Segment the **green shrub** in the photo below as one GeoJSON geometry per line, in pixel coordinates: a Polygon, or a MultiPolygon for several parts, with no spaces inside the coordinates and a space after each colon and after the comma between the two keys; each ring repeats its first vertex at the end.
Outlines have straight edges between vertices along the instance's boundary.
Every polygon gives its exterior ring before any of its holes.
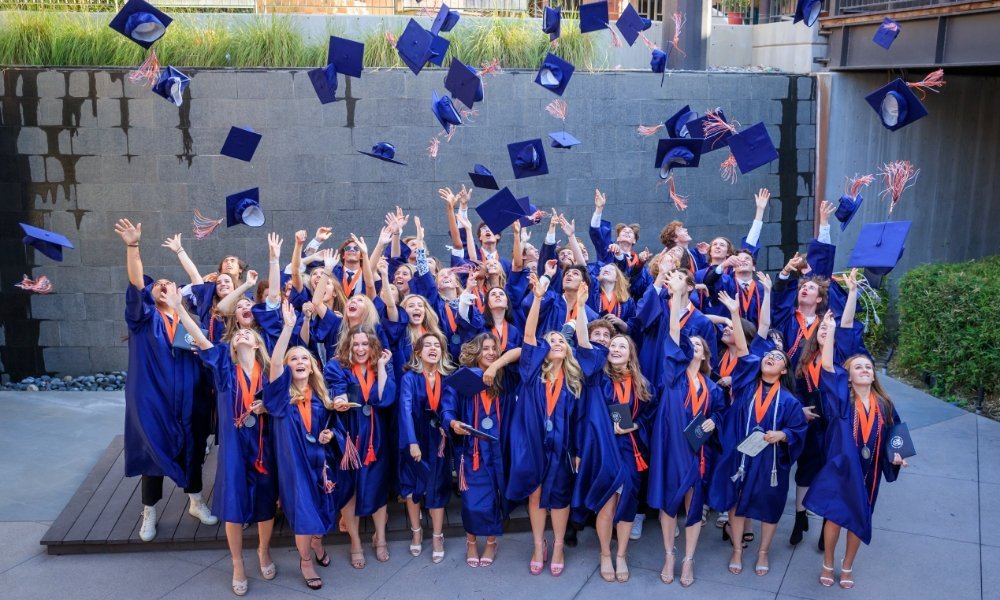
{"type": "Polygon", "coordinates": [[[897,354],[899,365],[918,374],[929,373],[936,377],[935,393],[946,394],[956,391],[973,392],[981,386],[989,395],[1000,391],[1000,379],[997,375],[997,366],[1000,362],[1000,301],[1000,276],[1000,255],[964,263],[926,265],[910,270],[899,282],[899,342],[897,354]]]}

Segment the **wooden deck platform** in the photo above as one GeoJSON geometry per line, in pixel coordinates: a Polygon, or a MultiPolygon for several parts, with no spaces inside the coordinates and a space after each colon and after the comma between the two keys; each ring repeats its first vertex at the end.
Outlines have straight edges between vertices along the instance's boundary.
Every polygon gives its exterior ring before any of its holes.
{"type": "MultiPolygon", "coordinates": [[[[227,548],[224,525],[205,526],[187,513],[188,496],[168,479],[164,481],[163,499],[157,505],[159,515],[156,538],[150,542],[142,542],[138,536],[142,510],[138,477],[125,478],[124,473],[123,435],[115,437],[40,542],[47,547],[47,552],[54,555],[69,554],[179,550],[192,549],[222,549],[227,548]]],[[[389,540],[410,539],[410,533],[403,503],[390,501],[387,534],[389,540]]],[[[456,496],[446,511],[444,533],[450,537],[463,535],[459,500],[456,496]]],[[[280,511],[275,523],[272,541],[273,546],[294,546],[294,537],[280,511]]],[[[216,470],[217,448],[213,448],[204,465],[204,495],[210,506],[216,470]]],[[[526,531],[531,528],[524,507],[515,511],[504,530],[510,531],[526,531]]],[[[244,533],[247,547],[256,547],[256,526],[249,526],[244,533]]],[[[328,544],[343,544],[349,542],[346,534],[327,535],[328,544]]],[[[362,539],[374,529],[371,519],[361,519],[362,539]]],[[[429,521],[422,526],[430,528],[429,521]]]]}

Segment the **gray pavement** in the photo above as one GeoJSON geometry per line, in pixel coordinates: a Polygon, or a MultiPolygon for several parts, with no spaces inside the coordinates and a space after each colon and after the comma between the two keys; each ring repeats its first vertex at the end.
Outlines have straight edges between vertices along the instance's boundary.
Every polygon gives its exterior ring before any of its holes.
{"type": "MultiPolygon", "coordinates": [[[[815,547],[820,521],[814,520],[804,542],[794,549],[787,542],[792,518],[783,519],[770,554],[771,572],[763,578],[753,575],[754,545],[747,549],[743,575],[731,576],[726,569],[730,552],[710,520],[696,554],[696,583],[688,589],[660,583],[658,575],[663,563],[663,546],[657,524],[649,522],[642,539],[629,545],[630,583],[607,584],[598,575],[598,544],[592,528],[581,534],[579,547],[568,550],[566,572],[560,577],[529,575],[530,534],[518,534],[502,537],[496,562],[491,568],[471,570],[464,565],[464,540],[447,539],[444,563],[432,565],[428,542],[422,557],[410,558],[404,542],[390,543],[391,561],[377,563],[368,549],[368,568],[358,572],[349,567],[346,545],[331,546],[332,566],[321,571],[326,586],[316,593],[306,589],[298,572],[294,549],[274,549],[279,576],[269,583],[251,570],[257,564],[252,549],[246,553],[251,598],[505,598],[585,599],[625,594],[631,597],[673,595],[758,599],[788,598],[875,597],[967,599],[997,597],[1000,578],[1000,460],[1000,423],[972,415],[889,378],[886,385],[911,429],[919,454],[896,483],[883,486],[877,509],[872,546],[862,548],[855,566],[856,589],[851,593],[817,584],[821,557],[815,547]]],[[[0,392],[0,539],[0,598],[230,598],[231,564],[226,550],[63,556],[47,556],[38,541],[114,435],[121,431],[124,401],[121,393],[0,392]]],[[[785,514],[795,510],[791,496],[785,514]]]]}

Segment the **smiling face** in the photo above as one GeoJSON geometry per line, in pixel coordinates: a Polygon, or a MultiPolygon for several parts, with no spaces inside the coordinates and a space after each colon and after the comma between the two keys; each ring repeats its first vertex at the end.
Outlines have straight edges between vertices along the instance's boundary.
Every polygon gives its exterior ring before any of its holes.
{"type": "Polygon", "coordinates": [[[255,321],[252,311],[253,302],[246,298],[242,298],[237,303],[235,312],[237,324],[244,328],[252,326],[255,322],[255,321]]]}
{"type": "Polygon", "coordinates": [[[321,277],[323,271],[323,267],[315,267],[310,271],[309,278],[309,288],[315,290],[318,284],[321,277]]]}
{"type": "Polygon", "coordinates": [[[341,259],[344,264],[357,264],[361,259],[360,245],[352,241],[345,241],[341,247],[341,259]]]}
{"type": "Polygon", "coordinates": [[[588,333],[588,338],[591,343],[600,345],[604,347],[608,347],[612,339],[613,332],[610,326],[600,322],[596,322],[595,325],[590,327],[588,333]]]}
{"type": "Polygon", "coordinates": [[[440,340],[434,336],[424,336],[419,343],[420,346],[418,355],[423,362],[428,365],[437,365],[440,361],[442,354],[442,348],[440,340]]]}
{"type": "Polygon", "coordinates": [[[498,356],[498,347],[496,342],[493,338],[489,338],[483,341],[478,360],[479,367],[484,369],[487,368],[497,360],[498,356]]]}
{"type": "Polygon", "coordinates": [[[707,358],[707,350],[701,338],[692,338],[691,343],[693,354],[693,361],[699,363],[707,358]]]}
{"type": "Polygon", "coordinates": [[[609,347],[608,362],[612,365],[618,367],[623,367],[627,365],[630,358],[630,347],[627,339],[623,336],[619,335],[610,340],[609,347]]]}
{"type": "Polygon", "coordinates": [[[712,240],[710,247],[709,254],[711,260],[720,262],[726,259],[730,255],[731,245],[727,239],[720,237],[712,240]]]}
{"type": "Polygon", "coordinates": [[[307,382],[311,372],[312,359],[309,351],[305,348],[297,346],[289,350],[286,354],[285,363],[291,374],[292,381],[298,383],[303,384],[307,382]]]}
{"type": "Polygon", "coordinates": [[[445,293],[451,291],[458,292],[458,280],[451,268],[449,268],[439,270],[437,277],[437,285],[439,293],[445,293]]]}
{"type": "Polygon", "coordinates": [[[752,255],[749,252],[741,251],[736,253],[736,258],[738,262],[734,269],[735,274],[742,279],[748,279],[752,278],[754,271],[754,263],[752,255]]]}
{"type": "Polygon", "coordinates": [[[235,287],[234,286],[232,277],[226,273],[220,273],[215,283],[215,291],[218,298],[224,298],[234,291],[235,287]]]}
{"type": "Polygon", "coordinates": [[[239,277],[241,275],[242,271],[239,258],[233,255],[225,257],[220,263],[219,267],[219,271],[227,274],[234,279],[239,277]]]}
{"type": "Polygon", "coordinates": [[[735,343],[735,339],[733,333],[733,325],[727,325],[723,328],[721,336],[721,340],[725,345],[730,346],[735,343]]]}
{"type": "Polygon", "coordinates": [[[235,332],[231,339],[231,345],[235,348],[245,347],[256,350],[258,348],[258,344],[256,336],[252,330],[247,328],[241,328],[235,332]]]}
{"type": "Polygon", "coordinates": [[[821,346],[826,341],[827,337],[831,332],[828,327],[826,321],[821,321],[817,329],[816,336],[817,336],[816,340],[821,346]]]}
{"type": "Polygon", "coordinates": [[[419,296],[412,296],[404,300],[403,307],[408,316],[412,326],[420,326],[423,324],[426,313],[425,303],[419,296]]]}
{"type": "Polygon", "coordinates": [[[871,360],[866,357],[859,356],[852,359],[847,366],[849,382],[856,385],[871,385],[875,379],[875,369],[871,360]]]}
{"type": "Polygon", "coordinates": [[[351,325],[355,325],[363,319],[365,304],[361,296],[353,296],[347,303],[345,309],[345,315],[351,325]]]}
{"type": "Polygon", "coordinates": [[[763,356],[761,362],[761,372],[766,380],[773,381],[778,379],[788,371],[788,361],[783,352],[776,350],[772,350],[763,356]]]}
{"type": "Polygon", "coordinates": [[[550,332],[546,337],[546,339],[551,346],[546,358],[548,360],[557,360],[562,361],[568,356],[569,348],[567,341],[560,332],[550,332]]]}
{"type": "Polygon", "coordinates": [[[408,294],[410,290],[409,287],[410,282],[413,276],[411,269],[403,265],[402,267],[398,268],[393,277],[393,284],[402,295],[408,294]]]}
{"type": "Polygon", "coordinates": [[[565,269],[573,265],[573,254],[572,250],[568,248],[564,248],[558,252],[557,256],[560,267],[565,269]]]}
{"type": "Polygon", "coordinates": [[[629,226],[623,226],[618,234],[617,242],[622,248],[624,250],[630,248],[636,241],[636,235],[634,230],[629,226]]]}
{"type": "Polygon", "coordinates": [[[490,310],[506,310],[509,304],[507,295],[503,288],[495,287],[488,291],[488,306],[490,310]]]}
{"type": "Polygon", "coordinates": [[[370,343],[368,335],[362,332],[353,334],[351,341],[351,358],[354,363],[361,364],[368,363],[370,356],[370,343]]]}

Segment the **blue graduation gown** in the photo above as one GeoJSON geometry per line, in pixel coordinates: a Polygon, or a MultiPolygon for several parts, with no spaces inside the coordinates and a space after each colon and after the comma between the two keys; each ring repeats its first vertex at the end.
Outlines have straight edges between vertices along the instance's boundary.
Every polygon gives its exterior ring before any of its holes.
{"type": "MultiPolygon", "coordinates": [[[[548,289],[541,300],[537,330],[539,337],[551,331],[561,331],[568,315],[567,304],[561,293],[548,289]]],[[[527,315],[533,301],[533,295],[529,294],[524,299],[521,306],[522,313],[527,315]]],[[[589,306],[585,305],[588,322],[596,320],[600,317],[589,306]]]]}
{"type": "Polygon", "coordinates": [[[754,415],[754,395],[758,384],[760,359],[752,354],[739,358],[733,374],[734,403],[725,414],[719,436],[722,448],[720,456],[710,482],[709,505],[719,511],[731,510],[735,505],[736,515],[776,524],[780,518],[787,497],[790,468],[801,452],[806,431],[806,424],[799,402],[791,392],[782,388],[772,402],[759,426],[754,415]],[[737,450],[738,445],[758,426],[764,431],[779,430],[785,433],[787,440],[763,449],[756,457],[745,456],[745,476],[733,481],[732,477],[738,473],[744,455],[737,450]],[[772,470],[776,466],[776,485],[772,486],[772,470]]]}
{"type": "Polygon", "coordinates": [[[212,342],[215,343],[222,339],[225,332],[225,321],[218,315],[213,315],[213,304],[216,292],[216,283],[192,284],[191,289],[192,294],[195,299],[195,311],[199,319],[201,327],[209,332],[206,337],[212,342]]]}
{"type": "MultiPolygon", "coordinates": [[[[355,469],[350,469],[356,494],[355,512],[359,516],[368,516],[387,504],[389,488],[396,468],[396,441],[390,428],[396,400],[396,385],[391,364],[386,365],[387,379],[382,393],[378,394],[378,381],[373,384],[368,402],[372,407],[371,416],[364,416],[362,408],[354,408],[338,415],[357,452],[360,465],[355,469]],[[373,453],[375,460],[365,464],[370,449],[373,453]]],[[[349,368],[344,368],[337,360],[329,360],[324,370],[324,376],[332,398],[346,393],[348,400],[362,405],[366,404],[357,378],[349,368]]]]}
{"type": "MultiPolygon", "coordinates": [[[[551,416],[546,416],[546,384],[541,378],[543,364],[551,346],[540,338],[536,345],[523,344],[519,366],[520,384],[517,403],[514,407],[510,433],[510,471],[505,496],[515,502],[525,499],[541,486],[540,508],[565,509],[571,502],[574,475],[571,462],[577,455],[577,446],[581,400],[570,393],[565,382],[551,416]],[[546,422],[549,418],[553,424],[552,431],[546,431],[546,422]]],[[[603,366],[596,360],[598,353],[582,353],[577,356],[586,379],[603,366]]]]}
{"type": "MultiPolygon", "coordinates": [[[[660,510],[675,518],[683,505],[686,492],[693,490],[691,509],[687,514],[686,527],[700,522],[702,512],[696,509],[707,503],[707,492],[719,448],[718,437],[714,432],[698,452],[693,451],[683,431],[695,416],[692,405],[686,405],[690,385],[685,372],[693,354],[690,341],[683,336],[680,348],[671,339],[667,339],[665,361],[665,386],[656,403],[652,424],[649,479],[647,501],[649,506],[660,510]]],[[[725,401],[722,389],[706,378],[707,397],[701,414],[715,422],[718,428],[725,410],[725,401]]]]}
{"type": "Polygon", "coordinates": [[[459,356],[462,344],[466,343],[484,330],[484,322],[482,314],[474,305],[469,308],[468,319],[463,318],[457,306],[451,309],[451,314],[455,321],[455,327],[452,327],[448,317],[448,302],[439,295],[436,285],[429,272],[422,275],[415,276],[410,283],[411,292],[424,296],[430,306],[434,308],[439,319],[440,327],[446,338],[448,352],[454,357],[459,356]]]}
{"type": "Polygon", "coordinates": [[[431,410],[423,374],[407,371],[402,377],[399,384],[398,417],[399,448],[398,457],[398,472],[400,493],[404,497],[411,497],[414,502],[423,502],[426,508],[446,508],[451,498],[451,478],[452,452],[441,416],[446,397],[454,395],[452,388],[443,384],[443,376],[438,373],[435,385],[442,386],[438,410],[431,410]],[[422,456],[420,462],[415,462],[409,453],[409,444],[419,444],[422,456]]]}
{"type": "MultiPolygon", "coordinates": [[[[278,496],[278,480],[273,437],[273,418],[268,414],[255,415],[256,422],[253,427],[236,427],[235,422],[237,416],[246,412],[239,394],[240,385],[237,378],[242,376],[248,385],[250,380],[232,363],[229,345],[221,343],[197,354],[212,373],[217,396],[219,455],[212,501],[212,512],[225,522],[247,524],[274,518],[278,496]]],[[[264,365],[262,376],[265,386],[268,367],[264,365]]],[[[262,398],[262,392],[256,396],[262,398]]]]}
{"type": "MultiPolygon", "coordinates": [[[[860,433],[856,442],[854,436],[855,407],[847,373],[835,365],[835,374],[823,370],[820,375],[820,388],[827,405],[827,411],[830,422],[828,433],[827,462],[817,475],[804,499],[806,508],[847,529],[856,535],[866,544],[870,544],[872,531],[872,515],[882,476],[888,482],[896,481],[900,467],[891,464],[893,452],[888,445],[888,428],[887,417],[882,411],[869,440],[871,455],[866,461],[861,454],[863,443],[860,433]],[[879,448],[875,448],[875,442],[879,440],[879,448]]],[[[900,423],[900,416],[893,410],[892,423],[900,423]]]]}
{"type": "Polygon", "coordinates": [[[129,284],[126,292],[125,318],[128,326],[129,375],[125,390],[126,402],[124,440],[125,476],[167,476],[182,488],[188,485],[190,476],[204,458],[204,445],[196,444],[192,422],[203,416],[209,408],[193,395],[200,376],[200,363],[193,353],[172,349],[163,320],[156,308],[149,285],[141,290],[129,284]]]}
{"type": "Polygon", "coordinates": [[[336,510],[334,490],[328,485],[336,482],[336,465],[328,464],[326,448],[318,442],[318,437],[328,420],[328,413],[320,398],[313,394],[311,401],[311,421],[308,425],[308,431],[317,441],[313,443],[306,438],[307,431],[298,407],[290,402],[291,371],[284,369],[281,375],[264,386],[263,401],[268,413],[272,416],[274,443],[277,459],[279,494],[283,511],[295,535],[325,535],[335,523],[336,510]]]}
{"type": "Polygon", "coordinates": [[[505,324],[498,324],[496,328],[501,335],[497,335],[493,327],[487,327],[486,332],[494,334],[497,338],[501,340],[501,344],[498,349],[500,355],[509,350],[521,347],[523,343],[523,335],[519,327],[514,324],[506,321],[505,324]],[[501,339],[504,326],[506,327],[506,343],[501,339]]]}
{"type": "MultiPolygon", "coordinates": [[[[264,341],[269,353],[272,352],[283,327],[283,319],[280,305],[272,309],[268,308],[266,303],[257,303],[252,307],[251,311],[258,326],[257,330],[264,341]]],[[[297,313],[297,320],[288,347],[305,346],[301,339],[301,329],[303,321],[301,313],[297,313]]]]}

